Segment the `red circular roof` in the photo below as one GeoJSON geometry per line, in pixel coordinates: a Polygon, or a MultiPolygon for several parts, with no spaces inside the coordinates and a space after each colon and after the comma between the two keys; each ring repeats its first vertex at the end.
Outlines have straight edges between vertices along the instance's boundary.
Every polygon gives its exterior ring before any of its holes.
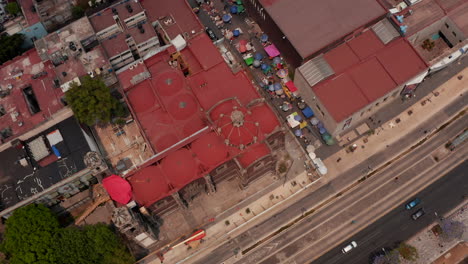
{"type": "Polygon", "coordinates": [[[187,94],[180,94],[182,95],[177,95],[168,105],[168,112],[172,115],[174,119],[179,120],[185,120],[198,113],[198,106],[195,99],[193,95],[187,94]]]}
{"type": "Polygon", "coordinates": [[[133,194],[136,201],[140,204],[145,206],[149,206],[155,202],[169,195],[170,191],[169,187],[163,174],[161,170],[160,166],[149,166],[140,170],[133,175],[128,178],[133,190],[133,194]]]}
{"type": "Polygon", "coordinates": [[[168,71],[160,73],[155,77],[156,88],[157,88],[160,95],[165,96],[170,96],[175,94],[181,90],[184,86],[184,82],[183,78],[180,73],[176,71],[170,70],[172,71],[168,71]]]}
{"type": "Polygon", "coordinates": [[[221,132],[225,138],[229,140],[229,144],[236,145],[234,146],[244,145],[244,146],[254,142],[258,137],[259,131],[258,127],[255,122],[252,118],[250,114],[242,108],[236,108],[238,109],[233,109],[218,119],[217,127],[221,128],[221,132]],[[239,126],[236,126],[233,121],[232,116],[233,112],[241,112],[243,116],[243,124],[239,126]]]}
{"type": "Polygon", "coordinates": [[[263,134],[270,134],[273,130],[279,126],[279,123],[276,116],[273,112],[266,104],[262,103],[251,108],[251,115],[253,119],[254,120],[258,122],[260,126],[259,127],[263,134]]]}
{"type": "Polygon", "coordinates": [[[197,117],[195,117],[186,122],[182,130],[184,135],[191,135],[205,127],[206,125],[203,120],[197,117]]]}
{"type": "Polygon", "coordinates": [[[195,179],[197,175],[197,166],[194,158],[189,150],[182,148],[170,154],[165,158],[161,162],[162,169],[166,176],[168,180],[172,185],[178,189],[183,187],[195,179]]]}
{"type": "Polygon", "coordinates": [[[154,92],[149,84],[145,82],[129,92],[127,95],[132,106],[135,112],[139,113],[144,112],[154,107],[155,106],[156,98],[154,92]]]}
{"type": "Polygon", "coordinates": [[[198,158],[203,164],[211,166],[217,165],[223,162],[229,158],[228,148],[224,143],[222,138],[214,133],[210,133],[201,137],[193,142],[191,146],[192,151],[196,154],[198,158]]]}

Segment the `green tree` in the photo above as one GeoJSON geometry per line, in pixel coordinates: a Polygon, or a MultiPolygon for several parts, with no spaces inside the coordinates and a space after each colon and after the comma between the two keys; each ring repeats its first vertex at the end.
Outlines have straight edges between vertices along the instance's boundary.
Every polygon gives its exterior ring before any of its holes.
{"type": "Polygon", "coordinates": [[[401,257],[407,260],[413,261],[417,259],[418,257],[418,253],[415,247],[407,244],[405,243],[401,243],[397,249],[396,249],[399,253],[401,257]]]}
{"type": "Polygon", "coordinates": [[[73,18],[77,19],[83,17],[85,13],[85,10],[80,6],[73,6],[72,9],[72,14],[73,18]]]}
{"type": "Polygon", "coordinates": [[[93,251],[85,233],[81,230],[76,227],[71,227],[67,228],[63,228],[58,231],[54,237],[54,242],[53,246],[55,255],[55,263],[60,264],[69,264],[72,259],[73,263],[80,264],[88,264],[99,263],[97,258],[93,251]]]}
{"type": "Polygon", "coordinates": [[[97,263],[102,264],[127,264],[134,263],[134,259],[116,234],[107,226],[103,224],[86,226],[82,228],[76,227],[61,228],[56,217],[49,209],[42,205],[33,204],[16,210],[12,216],[7,220],[4,240],[0,246],[0,250],[5,253],[11,264],[27,264],[31,263],[38,264],[93,264],[97,263]]]}
{"type": "Polygon", "coordinates": [[[17,263],[54,263],[54,256],[52,247],[54,234],[58,231],[59,227],[58,221],[54,214],[47,208],[43,205],[32,204],[18,209],[17,209],[10,218],[6,221],[6,228],[4,238],[0,248],[4,253],[6,253],[12,264],[17,263]]]}
{"type": "Polygon", "coordinates": [[[21,11],[19,5],[15,2],[11,2],[6,5],[6,10],[8,13],[16,16],[21,11]]]}
{"type": "Polygon", "coordinates": [[[111,93],[110,88],[106,86],[102,80],[98,79],[94,79],[88,76],[83,78],[79,87],[76,83],[71,84],[71,89],[66,92],[66,101],[71,107],[75,115],[80,122],[91,126],[99,122],[104,123],[110,122],[113,117],[121,117],[125,115],[125,111],[123,106],[111,93]]]}
{"type": "Polygon", "coordinates": [[[4,35],[0,37],[0,63],[2,64],[6,62],[23,53],[23,49],[20,48],[24,41],[24,35],[20,34],[13,34],[15,35],[7,36],[9,35],[4,35]]]}
{"type": "Polygon", "coordinates": [[[96,225],[91,225],[84,228],[89,244],[94,249],[99,261],[95,263],[110,264],[121,264],[132,263],[135,261],[131,255],[128,252],[124,245],[120,241],[118,237],[104,224],[98,224],[96,225]]]}

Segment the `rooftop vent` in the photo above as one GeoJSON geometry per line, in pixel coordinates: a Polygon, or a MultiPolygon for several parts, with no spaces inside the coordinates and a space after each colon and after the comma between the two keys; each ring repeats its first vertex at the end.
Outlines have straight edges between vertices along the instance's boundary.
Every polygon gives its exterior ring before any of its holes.
{"type": "Polygon", "coordinates": [[[116,8],[112,8],[112,13],[116,15],[118,14],[117,9],[116,8]]]}
{"type": "Polygon", "coordinates": [[[127,3],[126,8],[129,13],[132,13],[133,11],[133,9],[129,3],[128,5],[127,3]]]}

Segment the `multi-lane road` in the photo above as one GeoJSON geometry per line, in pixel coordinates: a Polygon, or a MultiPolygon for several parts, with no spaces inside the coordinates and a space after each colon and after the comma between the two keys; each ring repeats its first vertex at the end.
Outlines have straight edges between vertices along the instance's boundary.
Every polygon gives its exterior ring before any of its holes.
{"type": "Polygon", "coordinates": [[[468,194],[468,183],[467,179],[468,165],[468,161],[465,161],[440,179],[421,192],[410,198],[419,197],[422,203],[413,210],[406,210],[403,203],[392,211],[357,234],[349,238],[345,243],[341,244],[328,252],[311,264],[359,264],[368,263],[372,254],[384,248],[391,248],[399,241],[405,241],[422,229],[426,227],[437,220],[435,212],[440,216],[448,212],[453,208],[461,203],[466,202],[466,198],[468,194]],[[342,254],[341,249],[351,241],[356,241],[359,246],[346,254],[342,254]],[[410,218],[411,213],[422,207],[427,213],[415,221],[410,218]]]}
{"type": "MultiPolygon", "coordinates": [[[[371,223],[377,219],[364,220],[366,213],[362,217],[359,212],[367,209],[366,200],[374,204],[382,199],[388,203],[387,208],[397,204],[406,199],[402,197],[411,196],[411,193],[399,193],[384,198],[377,195],[393,192],[406,181],[412,181],[414,176],[431,166],[436,166],[436,162],[428,155],[438,147],[442,146],[451,138],[465,128],[468,121],[468,117],[464,116],[434,136],[422,145],[379,173],[383,175],[376,175],[361,183],[360,187],[356,188],[352,197],[349,193],[344,195],[328,206],[310,215],[305,219],[268,240],[262,241],[266,235],[280,228],[300,215],[303,208],[314,208],[318,201],[322,201],[331,193],[336,193],[351,182],[359,179],[369,163],[385,161],[403,146],[410,146],[417,142],[412,141],[420,131],[433,125],[424,123],[417,129],[401,140],[399,146],[391,146],[383,153],[376,154],[365,164],[360,164],[335,180],[323,186],[287,208],[280,213],[262,222],[238,236],[212,249],[209,254],[193,262],[196,263],[249,263],[308,263],[330,249],[336,247],[338,243],[353,233],[349,224],[355,215],[363,219],[355,224],[356,228],[365,221],[371,223]],[[384,188],[365,199],[361,198],[377,188],[384,188]],[[399,183],[392,183],[393,175],[401,174],[399,183]],[[360,200],[361,205],[349,200],[350,199],[360,200]],[[238,252],[242,252],[243,256],[233,256],[238,252]],[[258,243],[253,249],[251,246],[258,243]],[[398,195],[403,195],[397,200],[398,195]]],[[[436,115],[432,121],[445,120],[457,110],[464,107],[466,101],[463,96],[457,101],[436,115]]],[[[417,184],[423,186],[429,179],[419,178],[417,184]]],[[[437,178],[438,173],[426,172],[430,177],[437,178]]],[[[442,165],[447,165],[447,160],[438,163],[442,165]]],[[[412,190],[410,189],[402,188],[403,192],[412,190]]],[[[465,159],[462,154],[459,160],[465,159]]],[[[409,187],[415,187],[414,183],[409,187]]],[[[375,210],[381,210],[377,206],[375,210]]]]}

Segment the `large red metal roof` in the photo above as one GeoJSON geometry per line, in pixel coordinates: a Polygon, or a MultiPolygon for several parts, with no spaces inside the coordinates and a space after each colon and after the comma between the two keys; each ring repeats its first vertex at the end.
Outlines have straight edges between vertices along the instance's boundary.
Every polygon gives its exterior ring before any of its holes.
{"type": "Polygon", "coordinates": [[[334,70],[336,75],[330,79],[318,84],[312,88],[335,120],[337,123],[343,120],[372,102],[388,93],[425,69],[426,67],[425,63],[406,40],[402,38],[393,41],[385,45],[376,37],[372,30],[369,30],[352,40],[340,46],[324,55],[324,57],[334,70]]]}
{"type": "Polygon", "coordinates": [[[179,189],[183,187],[187,184],[194,180],[199,176],[197,163],[192,154],[187,148],[182,148],[172,153],[162,160],[161,165],[162,170],[166,175],[168,180],[174,187],[179,189]]]}

